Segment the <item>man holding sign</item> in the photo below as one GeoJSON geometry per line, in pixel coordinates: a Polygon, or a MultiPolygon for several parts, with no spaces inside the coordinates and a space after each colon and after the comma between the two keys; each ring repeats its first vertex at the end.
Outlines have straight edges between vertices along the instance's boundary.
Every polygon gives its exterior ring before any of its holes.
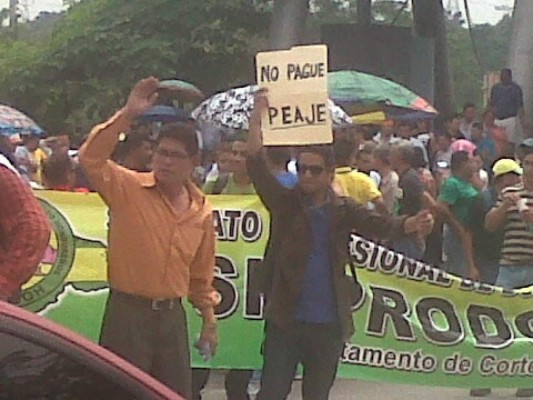
{"type": "Polygon", "coordinates": [[[264,265],[266,308],[266,327],[262,384],[257,400],[280,400],[288,397],[298,362],[304,366],[303,387],[303,400],[327,400],[335,377],[344,342],[348,340],[354,332],[351,312],[352,300],[351,294],[355,289],[353,280],[345,275],[345,266],[350,261],[347,245],[351,232],[355,229],[361,234],[372,237],[393,238],[432,228],[433,219],[427,210],[409,218],[394,218],[374,213],[346,198],[337,197],[331,189],[335,165],[331,145],[304,146],[297,157],[298,185],[293,189],[284,188],[269,171],[262,152],[263,142],[261,120],[269,111],[269,105],[264,91],[259,91],[255,98],[255,108],[251,118],[248,142],[248,170],[258,194],[272,217],[272,230],[264,265]]]}

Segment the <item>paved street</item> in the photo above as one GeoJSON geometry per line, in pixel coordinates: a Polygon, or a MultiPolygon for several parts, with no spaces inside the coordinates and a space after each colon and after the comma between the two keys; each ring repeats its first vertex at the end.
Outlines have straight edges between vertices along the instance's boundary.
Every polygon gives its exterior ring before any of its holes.
{"type": "MultiPolygon", "coordinates": [[[[338,380],[335,385],[330,400],[364,400],[368,399],[383,400],[460,400],[473,399],[468,394],[468,390],[456,389],[449,389],[419,386],[415,386],[364,381],[344,380],[338,380]]],[[[223,373],[212,374],[206,393],[202,396],[204,400],[225,400],[223,385],[223,373]]],[[[485,397],[482,399],[494,400],[517,399],[514,396],[515,391],[506,389],[494,390],[491,396],[485,397]]],[[[300,388],[300,382],[296,381],[293,387],[293,392],[289,398],[291,400],[301,399],[300,388]]]]}

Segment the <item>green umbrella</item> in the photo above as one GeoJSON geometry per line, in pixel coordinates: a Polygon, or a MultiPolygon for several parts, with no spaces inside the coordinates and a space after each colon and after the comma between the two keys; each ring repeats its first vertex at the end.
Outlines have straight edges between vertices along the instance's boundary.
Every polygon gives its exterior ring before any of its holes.
{"type": "Polygon", "coordinates": [[[180,80],[174,79],[160,81],[159,89],[162,96],[166,99],[170,98],[171,99],[176,98],[176,99],[188,102],[197,102],[202,101],[205,97],[201,90],[192,84],[188,82],[180,80]]]}
{"type": "Polygon", "coordinates": [[[328,73],[328,79],[329,91],[331,99],[336,103],[348,109],[349,114],[353,115],[376,110],[382,110],[387,112],[387,114],[398,115],[413,113],[419,117],[434,118],[438,113],[426,100],[399,84],[395,82],[369,74],[355,71],[340,71],[328,73]]]}

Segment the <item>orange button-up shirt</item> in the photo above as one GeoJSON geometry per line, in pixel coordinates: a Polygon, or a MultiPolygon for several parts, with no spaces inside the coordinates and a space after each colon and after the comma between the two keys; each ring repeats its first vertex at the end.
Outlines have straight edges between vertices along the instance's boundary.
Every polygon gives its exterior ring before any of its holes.
{"type": "Polygon", "coordinates": [[[128,129],[130,121],[119,112],[106,123],[95,127],[80,152],[80,161],[88,178],[111,210],[108,250],[108,279],[111,287],[120,291],[149,298],[171,298],[188,296],[192,304],[201,310],[216,305],[217,294],[212,286],[215,262],[215,234],[212,217],[212,210],[205,196],[191,181],[186,184],[192,199],[189,211],[178,215],[170,202],[159,190],[153,173],[140,173],[121,167],[109,159],[119,139],[120,133],[128,129]]]}

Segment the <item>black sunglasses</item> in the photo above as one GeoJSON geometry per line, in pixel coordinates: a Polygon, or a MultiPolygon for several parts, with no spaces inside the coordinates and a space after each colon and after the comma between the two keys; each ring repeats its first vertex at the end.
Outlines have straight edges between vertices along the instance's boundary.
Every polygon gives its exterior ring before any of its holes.
{"type": "Polygon", "coordinates": [[[312,176],[318,176],[324,172],[325,168],[321,166],[315,165],[307,165],[299,163],[296,163],[296,169],[299,175],[300,174],[305,175],[308,171],[310,172],[312,176]]]}

